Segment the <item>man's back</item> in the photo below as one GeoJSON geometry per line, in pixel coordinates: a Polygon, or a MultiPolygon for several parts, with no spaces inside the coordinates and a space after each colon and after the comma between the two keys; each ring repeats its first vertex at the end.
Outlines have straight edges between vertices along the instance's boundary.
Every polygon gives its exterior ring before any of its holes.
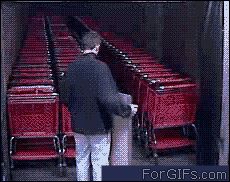
{"type": "Polygon", "coordinates": [[[116,94],[116,85],[110,73],[106,64],[96,59],[94,54],[85,54],[87,55],[80,56],[75,62],[70,64],[67,71],[66,78],[67,82],[69,86],[69,91],[68,108],[71,113],[72,121],[72,125],[73,131],[80,133],[103,133],[111,128],[111,118],[109,114],[106,109],[100,101],[100,94],[102,94],[101,97],[106,98],[110,97],[112,95],[116,94]]]}

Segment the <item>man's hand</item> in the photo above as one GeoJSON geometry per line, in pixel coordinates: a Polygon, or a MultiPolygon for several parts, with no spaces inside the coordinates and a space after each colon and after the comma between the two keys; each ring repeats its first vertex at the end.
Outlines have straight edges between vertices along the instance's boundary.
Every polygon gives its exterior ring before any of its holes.
{"type": "Polygon", "coordinates": [[[132,115],[135,115],[138,109],[138,105],[132,104],[130,104],[131,109],[132,111],[132,115]]]}

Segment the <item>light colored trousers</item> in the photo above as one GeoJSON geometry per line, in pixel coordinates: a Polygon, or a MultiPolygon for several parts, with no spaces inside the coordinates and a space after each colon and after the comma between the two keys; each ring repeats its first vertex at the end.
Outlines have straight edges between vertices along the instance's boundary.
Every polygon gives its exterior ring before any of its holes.
{"type": "Polygon", "coordinates": [[[76,150],[76,163],[77,181],[89,181],[90,179],[90,163],[92,163],[93,169],[93,181],[101,181],[102,179],[102,166],[110,165],[109,164],[110,145],[111,141],[111,133],[105,134],[86,135],[75,133],[74,138],[75,138],[76,150]],[[90,153],[91,155],[91,162],[90,159],[90,153]]]}

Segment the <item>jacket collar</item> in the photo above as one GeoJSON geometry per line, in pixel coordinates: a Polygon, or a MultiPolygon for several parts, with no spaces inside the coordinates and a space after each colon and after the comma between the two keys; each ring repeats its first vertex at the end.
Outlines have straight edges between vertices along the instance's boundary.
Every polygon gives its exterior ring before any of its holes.
{"type": "Polygon", "coordinates": [[[87,53],[83,54],[83,56],[96,57],[97,55],[91,52],[89,53],[87,53]]]}

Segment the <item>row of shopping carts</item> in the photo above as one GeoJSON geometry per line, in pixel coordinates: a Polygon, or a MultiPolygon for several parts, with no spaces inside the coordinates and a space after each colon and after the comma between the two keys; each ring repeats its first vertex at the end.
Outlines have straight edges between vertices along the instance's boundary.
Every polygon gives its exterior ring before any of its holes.
{"type": "MultiPolygon", "coordinates": [[[[63,24],[61,20],[60,23],[56,22],[54,24],[53,19],[53,17],[49,17],[50,30],[51,34],[51,39],[50,44],[51,42],[53,52],[54,68],[56,70],[57,84],[58,93],[60,90],[60,86],[65,73],[69,64],[75,61],[76,61],[77,55],[78,57],[81,52],[81,50],[79,45],[75,38],[73,38],[72,34],[68,27],[66,22],[63,24]]],[[[73,133],[71,127],[71,118],[67,106],[62,103],[60,103],[60,108],[59,112],[60,124],[61,128],[60,129],[61,133],[60,138],[61,136],[62,156],[63,162],[63,166],[66,166],[66,159],[74,159],[76,156],[75,144],[74,139],[73,133]]],[[[66,17],[62,17],[63,19],[66,17]]]]}
{"type": "Polygon", "coordinates": [[[54,79],[47,34],[45,18],[41,16],[39,17],[31,17],[28,29],[28,32],[23,43],[23,45],[19,52],[18,59],[13,66],[9,86],[7,93],[8,115],[10,134],[10,151],[11,167],[14,167],[14,160],[31,160],[54,159],[60,159],[61,155],[60,141],[58,135],[59,131],[58,124],[59,96],[54,85],[54,79]]]}
{"type": "MultiPolygon", "coordinates": [[[[168,149],[173,149],[190,146],[194,146],[195,142],[194,138],[190,138],[188,134],[190,125],[192,127],[196,137],[198,135],[195,124],[196,118],[196,111],[198,100],[198,85],[187,75],[183,75],[167,67],[142,48],[136,48],[132,40],[128,38],[119,36],[112,32],[107,32],[99,31],[99,32],[104,40],[100,52],[100,59],[106,62],[109,66],[115,79],[121,91],[132,95],[134,104],[139,106],[137,115],[135,116],[134,123],[134,136],[146,147],[146,151],[157,158],[157,151],[168,149]]],[[[89,17],[86,17],[81,20],[86,23],[89,28],[98,30],[100,27],[100,23],[89,17]]]]}
{"type": "Polygon", "coordinates": [[[70,114],[66,106],[59,102],[59,83],[69,63],[75,61],[80,52],[78,44],[72,36],[66,24],[65,17],[53,16],[51,17],[37,16],[30,18],[30,21],[27,35],[20,50],[18,58],[13,67],[12,73],[7,94],[8,114],[10,137],[10,149],[11,167],[14,168],[14,161],[27,160],[39,160],[58,159],[59,166],[62,167],[65,162],[64,158],[67,157],[75,158],[75,153],[73,134],[71,129],[70,114]],[[67,136],[71,136],[69,140],[72,145],[69,149],[67,146],[67,136]]]}

